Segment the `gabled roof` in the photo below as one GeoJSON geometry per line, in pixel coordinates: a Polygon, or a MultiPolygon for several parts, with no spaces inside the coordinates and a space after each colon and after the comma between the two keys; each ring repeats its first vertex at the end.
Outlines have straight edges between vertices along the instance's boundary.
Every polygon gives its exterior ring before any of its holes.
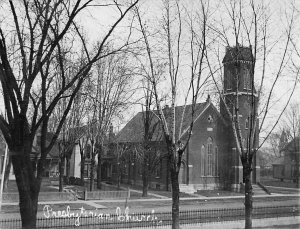
{"type": "Polygon", "coordinates": [[[226,53],[223,59],[222,63],[224,63],[238,60],[247,61],[252,61],[253,59],[253,57],[251,47],[236,46],[234,47],[227,47],[226,49],[226,53]]]}
{"type": "MultiPolygon", "coordinates": [[[[119,142],[140,142],[144,141],[144,119],[146,112],[139,112],[132,118],[118,134],[115,139],[119,142]]],[[[178,138],[179,131],[182,118],[182,114],[184,110],[184,116],[182,124],[182,128],[181,133],[183,134],[189,127],[191,121],[192,109],[192,105],[187,105],[185,106],[179,106],[175,107],[175,118],[176,116],[175,129],[176,133],[175,134],[176,138],[178,138]]],[[[162,127],[159,121],[158,114],[157,110],[153,110],[150,117],[151,121],[150,127],[150,131],[153,131],[151,141],[162,141],[164,137],[162,127]]],[[[195,108],[194,121],[198,118],[209,105],[213,106],[210,101],[206,101],[208,102],[200,103],[196,104],[195,108]]],[[[170,117],[170,108],[164,108],[163,111],[166,117],[167,123],[171,123],[172,117],[170,117]]]]}

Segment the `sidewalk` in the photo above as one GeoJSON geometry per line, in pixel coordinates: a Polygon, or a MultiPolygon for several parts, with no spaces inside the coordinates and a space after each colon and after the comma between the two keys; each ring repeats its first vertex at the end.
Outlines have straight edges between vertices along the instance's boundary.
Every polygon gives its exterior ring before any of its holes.
{"type": "MultiPolygon", "coordinates": [[[[252,224],[253,228],[274,228],[275,226],[279,226],[275,228],[299,228],[300,224],[300,216],[295,216],[297,217],[288,217],[272,218],[254,219],[252,220],[252,224]]],[[[245,228],[245,222],[244,220],[240,220],[238,221],[220,222],[204,224],[192,225],[181,225],[180,228],[183,229],[200,229],[198,228],[205,229],[235,229],[239,228],[241,229],[245,228]]]]}
{"type": "MultiPolygon", "coordinates": [[[[278,228],[282,229],[283,228],[299,228],[300,222],[300,216],[295,216],[297,217],[290,217],[270,218],[256,219],[252,219],[252,223],[253,229],[257,228],[270,228],[268,229],[278,228]]],[[[245,221],[243,220],[239,220],[235,221],[231,221],[215,222],[210,223],[194,224],[190,224],[180,225],[180,229],[244,229],[245,227],[245,221]]],[[[171,228],[171,226],[157,226],[156,229],[167,229],[171,228]]],[[[137,229],[143,229],[141,228],[134,228],[137,229]]]]}
{"type": "Polygon", "coordinates": [[[300,193],[300,189],[298,188],[290,188],[286,187],[272,186],[264,186],[267,188],[284,189],[287,190],[299,191],[300,193]]]}

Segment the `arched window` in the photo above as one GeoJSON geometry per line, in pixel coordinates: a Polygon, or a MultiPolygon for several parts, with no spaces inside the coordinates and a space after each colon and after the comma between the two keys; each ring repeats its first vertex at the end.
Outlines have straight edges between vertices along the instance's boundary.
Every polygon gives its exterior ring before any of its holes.
{"type": "Polygon", "coordinates": [[[212,144],[213,142],[211,137],[209,137],[207,141],[207,170],[206,175],[211,176],[213,175],[214,165],[213,167],[214,162],[213,162],[214,160],[212,144]]]}
{"type": "Polygon", "coordinates": [[[200,164],[201,162],[200,167],[200,172],[201,176],[204,176],[205,174],[205,147],[206,146],[202,145],[200,155],[200,164]]]}

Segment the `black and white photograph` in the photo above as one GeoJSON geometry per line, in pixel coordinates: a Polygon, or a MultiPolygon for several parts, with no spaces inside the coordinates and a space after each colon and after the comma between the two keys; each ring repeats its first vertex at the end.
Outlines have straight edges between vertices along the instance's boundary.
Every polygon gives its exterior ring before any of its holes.
{"type": "Polygon", "coordinates": [[[0,0],[0,229],[121,229],[125,228],[140,229],[300,229],[300,0],[0,0]]]}

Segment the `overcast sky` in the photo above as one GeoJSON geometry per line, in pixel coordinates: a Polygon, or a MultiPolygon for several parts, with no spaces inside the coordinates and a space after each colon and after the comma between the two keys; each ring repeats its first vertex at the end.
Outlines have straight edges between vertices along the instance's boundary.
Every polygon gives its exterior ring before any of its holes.
{"type": "MultiPolygon", "coordinates": [[[[282,1],[283,0],[272,1],[263,1],[265,5],[268,5],[269,28],[269,37],[274,40],[279,39],[278,43],[269,43],[274,46],[270,53],[267,64],[267,75],[270,80],[269,84],[265,85],[266,91],[270,87],[272,79],[278,70],[279,62],[282,53],[285,40],[283,37],[286,26],[286,22],[291,14],[290,2],[293,2],[288,0],[282,1]]],[[[77,21],[85,32],[86,36],[89,40],[90,48],[97,40],[101,39],[110,26],[116,19],[119,13],[115,7],[105,7],[93,6],[81,14],[77,21]]],[[[216,28],[220,28],[222,22],[226,27],[230,45],[234,45],[233,32],[228,13],[228,8],[232,2],[228,0],[220,1],[217,0],[213,1],[209,1],[209,23],[212,23],[216,28]]],[[[290,69],[286,68],[282,74],[282,78],[280,79],[280,83],[276,85],[276,90],[272,97],[273,102],[272,107],[274,111],[269,117],[274,118],[282,108],[286,101],[293,85],[293,74],[290,69]]],[[[162,1],[158,0],[149,1],[141,0],[140,9],[142,13],[143,20],[152,31],[161,29],[161,24],[163,12],[162,5],[162,1]]],[[[178,106],[182,104],[185,91],[184,82],[187,74],[188,76],[189,60],[184,53],[185,57],[181,59],[181,66],[180,73],[182,78],[183,86],[179,92],[178,106]]],[[[121,42],[122,38],[127,37],[129,30],[129,26],[132,20],[132,13],[124,20],[114,34],[114,38],[116,42],[121,42]]],[[[194,15],[197,13],[196,9],[200,9],[199,1],[195,0],[181,0],[181,8],[185,13],[181,14],[186,16],[186,12],[194,15]]],[[[295,23],[295,29],[293,32],[294,41],[300,51],[300,23],[295,23]]],[[[224,53],[226,45],[224,42],[216,42],[215,47],[219,49],[224,53]]],[[[140,106],[135,106],[135,108],[127,112],[127,119],[137,112],[140,106]]],[[[261,69],[258,64],[255,77],[259,81],[261,73],[261,69]]],[[[292,102],[297,100],[300,95],[300,91],[298,87],[292,100],[292,102]]],[[[294,60],[296,64],[300,63],[299,57],[293,56],[289,57],[294,60]]],[[[182,38],[188,40],[187,28],[182,28],[185,32],[182,38]]],[[[133,30],[133,39],[140,36],[137,30],[133,30]]],[[[168,84],[166,80],[164,85],[160,87],[168,91],[168,84]]],[[[183,17],[184,25],[187,25],[188,17],[183,17]]],[[[245,12],[250,12],[251,8],[245,5],[245,12]]],[[[299,12],[295,12],[297,15],[295,20],[300,21],[299,12]]],[[[261,2],[259,0],[255,0],[256,5],[261,2]]],[[[299,10],[299,1],[295,1],[299,10]]],[[[3,110],[3,101],[1,101],[1,110],[3,110]]],[[[247,45],[247,42],[240,41],[242,44],[247,45]]],[[[4,12],[2,7],[2,15],[9,12],[4,12]]],[[[204,96],[201,101],[205,100],[207,96],[204,96]]],[[[212,89],[205,91],[212,93],[212,89]]],[[[186,43],[183,49],[188,47],[186,43]]],[[[176,24],[173,29],[176,31],[176,24]]],[[[3,28],[3,21],[1,25],[3,28]]]]}

